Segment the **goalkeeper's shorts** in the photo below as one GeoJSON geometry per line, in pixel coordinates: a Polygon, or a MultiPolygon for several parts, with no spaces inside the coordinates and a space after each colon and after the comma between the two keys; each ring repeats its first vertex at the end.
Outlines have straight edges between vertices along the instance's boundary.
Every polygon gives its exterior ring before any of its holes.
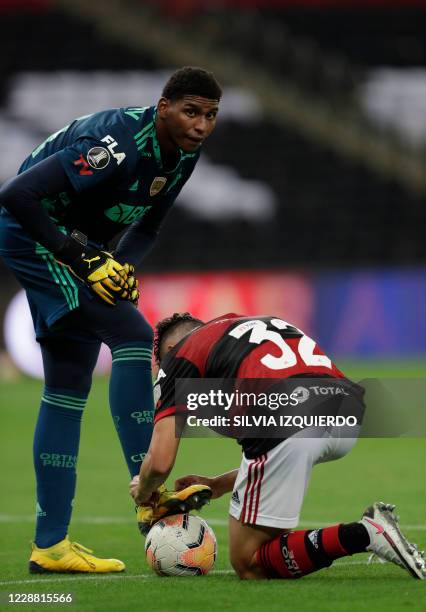
{"type": "Polygon", "coordinates": [[[93,292],[71,273],[68,268],[58,263],[49,251],[34,241],[24,233],[20,225],[13,221],[9,215],[2,213],[0,217],[0,255],[4,260],[26,292],[37,338],[49,336],[61,318],[68,314],[79,306],[80,300],[83,296],[91,300],[95,298],[93,292]]]}

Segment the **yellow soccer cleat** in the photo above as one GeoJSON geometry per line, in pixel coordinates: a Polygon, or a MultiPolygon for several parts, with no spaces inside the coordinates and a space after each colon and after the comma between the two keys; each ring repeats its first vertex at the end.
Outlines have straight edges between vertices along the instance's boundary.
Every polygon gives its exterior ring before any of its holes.
{"type": "Polygon", "coordinates": [[[203,485],[192,485],[179,491],[167,491],[164,485],[158,489],[159,496],[158,500],[153,507],[149,506],[140,506],[136,508],[138,526],[142,535],[146,536],[153,524],[164,517],[172,515],[188,513],[193,510],[198,510],[210,502],[212,494],[210,487],[203,485]]]}
{"type": "Polygon", "coordinates": [[[70,542],[68,536],[63,540],[48,548],[38,548],[33,542],[29,565],[29,569],[30,573],[44,573],[48,572],[69,573],[99,573],[120,572],[125,569],[125,565],[122,561],[115,559],[104,559],[93,556],[93,551],[75,542],[70,542]]]}
{"type": "Polygon", "coordinates": [[[137,522],[140,533],[144,536],[146,536],[150,529],[153,523],[153,510],[151,506],[137,506],[136,508],[137,522]]]}

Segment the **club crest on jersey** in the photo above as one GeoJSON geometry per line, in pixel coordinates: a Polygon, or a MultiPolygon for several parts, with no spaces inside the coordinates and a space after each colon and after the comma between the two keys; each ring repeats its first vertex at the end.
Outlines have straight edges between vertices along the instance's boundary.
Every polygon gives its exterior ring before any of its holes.
{"type": "Polygon", "coordinates": [[[152,197],[156,195],[162,190],[165,185],[167,181],[167,177],[155,177],[150,187],[150,196],[152,197]]]}
{"type": "Polygon", "coordinates": [[[102,147],[93,147],[88,151],[87,156],[87,161],[89,165],[93,168],[98,170],[103,169],[109,164],[110,160],[110,153],[106,148],[102,147]]]}

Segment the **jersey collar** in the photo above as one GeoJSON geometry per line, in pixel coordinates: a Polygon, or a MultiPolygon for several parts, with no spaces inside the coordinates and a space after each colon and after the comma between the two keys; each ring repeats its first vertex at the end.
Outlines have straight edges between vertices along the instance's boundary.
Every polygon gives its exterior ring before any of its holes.
{"type": "MultiPolygon", "coordinates": [[[[153,122],[154,127],[152,137],[152,146],[155,160],[161,170],[163,170],[163,164],[161,154],[160,146],[158,140],[156,128],[157,107],[154,107],[153,122]]],[[[177,163],[175,167],[171,170],[166,171],[167,174],[173,173],[177,170],[181,163],[184,157],[184,153],[182,149],[179,148],[179,158],[177,163]]]]}

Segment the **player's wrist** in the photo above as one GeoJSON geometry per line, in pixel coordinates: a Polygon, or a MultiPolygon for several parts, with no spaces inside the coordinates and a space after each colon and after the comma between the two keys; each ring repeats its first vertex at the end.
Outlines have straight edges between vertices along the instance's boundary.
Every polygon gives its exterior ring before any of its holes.
{"type": "Polygon", "coordinates": [[[212,489],[213,493],[213,497],[216,498],[223,496],[228,491],[225,480],[224,480],[222,475],[219,475],[208,480],[211,482],[205,483],[212,489]]]}
{"type": "Polygon", "coordinates": [[[211,487],[214,492],[214,497],[219,497],[223,495],[232,491],[235,483],[236,477],[238,470],[233,470],[233,471],[222,474],[212,478],[211,480],[212,482],[211,487]]]}
{"type": "Polygon", "coordinates": [[[87,248],[70,236],[66,236],[61,246],[54,253],[55,259],[64,264],[72,266],[75,262],[81,260],[87,248]]]}
{"type": "Polygon", "coordinates": [[[85,280],[88,272],[93,271],[104,264],[107,259],[113,259],[113,256],[105,251],[88,246],[88,239],[84,234],[77,230],[73,230],[72,234],[66,237],[60,249],[55,252],[55,258],[62,263],[68,265],[75,274],[85,280]],[[89,261],[91,259],[92,259],[97,261],[89,261]]]}

